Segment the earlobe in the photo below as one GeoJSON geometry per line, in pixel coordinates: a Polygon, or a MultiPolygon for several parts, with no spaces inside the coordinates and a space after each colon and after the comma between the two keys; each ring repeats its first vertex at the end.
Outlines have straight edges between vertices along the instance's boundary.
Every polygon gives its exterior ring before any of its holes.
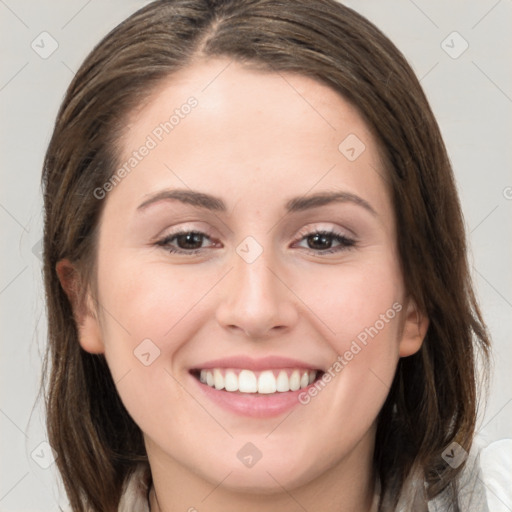
{"type": "Polygon", "coordinates": [[[409,299],[400,343],[399,352],[400,357],[406,357],[415,354],[421,347],[427,332],[429,321],[428,317],[418,309],[415,303],[412,299],[409,299]]]}
{"type": "Polygon", "coordinates": [[[61,285],[69,300],[71,305],[81,347],[88,352],[96,354],[104,353],[104,346],[101,337],[101,332],[97,316],[93,302],[89,292],[86,295],[82,293],[82,287],[79,273],[73,264],[67,259],[63,259],[58,262],[56,266],[56,272],[61,285]]]}

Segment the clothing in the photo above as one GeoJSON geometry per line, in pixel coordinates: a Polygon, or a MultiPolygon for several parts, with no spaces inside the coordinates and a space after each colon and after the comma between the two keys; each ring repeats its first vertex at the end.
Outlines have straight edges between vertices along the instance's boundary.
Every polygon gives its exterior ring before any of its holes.
{"type": "MultiPolygon", "coordinates": [[[[459,478],[459,499],[461,512],[498,512],[497,508],[490,509],[486,488],[491,489],[491,484],[483,478],[480,456],[481,451],[476,442],[468,456],[464,469],[459,478]]],[[[150,512],[148,496],[151,484],[151,477],[147,465],[139,465],[126,481],[121,501],[117,512],[150,512]]],[[[396,512],[454,512],[448,501],[448,494],[444,493],[429,501],[427,506],[418,506],[414,499],[414,495],[419,495],[418,491],[422,485],[411,485],[404,492],[396,512]]],[[[504,508],[498,511],[510,510],[504,502],[504,508]]],[[[502,481],[512,482],[512,479],[506,478],[502,481]]],[[[510,460],[507,460],[510,468],[510,460]]]]}
{"type": "Polygon", "coordinates": [[[151,481],[151,477],[147,464],[140,464],[132,474],[128,478],[125,483],[118,509],[118,512],[150,512],[149,503],[149,493],[151,481]]]}

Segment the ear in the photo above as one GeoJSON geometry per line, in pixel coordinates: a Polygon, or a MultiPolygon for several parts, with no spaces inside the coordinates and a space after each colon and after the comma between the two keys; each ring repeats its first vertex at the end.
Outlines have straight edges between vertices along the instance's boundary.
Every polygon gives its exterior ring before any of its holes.
{"type": "Polygon", "coordinates": [[[88,352],[96,354],[104,353],[104,346],[101,337],[101,331],[97,316],[95,304],[88,289],[85,298],[82,290],[82,286],[79,272],[71,262],[67,259],[61,259],[56,266],[56,272],[59,279],[60,283],[68,298],[72,307],[74,317],[78,332],[79,342],[82,348],[88,352]]]}
{"type": "Polygon", "coordinates": [[[400,357],[406,357],[415,354],[421,347],[427,331],[429,323],[427,316],[420,311],[413,300],[409,298],[408,300],[403,329],[399,349],[399,353],[400,357]]]}

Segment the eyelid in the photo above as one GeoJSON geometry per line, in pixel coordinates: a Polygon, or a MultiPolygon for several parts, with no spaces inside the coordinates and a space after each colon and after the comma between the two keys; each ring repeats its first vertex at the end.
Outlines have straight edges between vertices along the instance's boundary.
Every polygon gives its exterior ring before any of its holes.
{"type": "Polygon", "coordinates": [[[155,236],[151,240],[152,243],[156,243],[164,239],[184,233],[197,232],[206,235],[210,239],[216,238],[213,232],[209,227],[199,227],[198,224],[207,224],[203,222],[197,223],[189,222],[185,222],[173,228],[167,228],[161,231],[155,236]]]}
{"type": "MultiPolygon", "coordinates": [[[[218,247],[220,242],[222,248],[222,243],[215,239],[212,235],[208,233],[209,229],[201,230],[185,226],[181,226],[161,237],[153,244],[164,248],[169,252],[178,255],[192,256],[199,253],[203,253],[206,249],[218,247]],[[177,247],[171,244],[177,237],[189,234],[200,235],[202,238],[210,241],[212,245],[193,249],[185,249],[177,247]]],[[[311,254],[322,257],[331,254],[340,253],[355,247],[358,243],[357,238],[351,235],[346,235],[341,229],[334,227],[325,227],[310,225],[300,229],[297,235],[292,243],[292,247],[301,242],[314,235],[324,235],[330,237],[340,245],[324,249],[318,249],[303,247],[300,248],[311,254]]],[[[346,230],[352,232],[351,230],[346,230]]]]}
{"type": "MultiPolygon", "coordinates": [[[[169,233],[158,239],[154,242],[156,246],[169,247],[171,242],[171,241],[179,236],[193,233],[200,235],[205,239],[210,240],[213,246],[220,244],[214,238],[204,231],[199,230],[195,229],[189,229],[185,228],[169,233]]],[[[192,254],[203,251],[209,247],[204,247],[197,249],[184,249],[173,247],[172,252],[180,254],[192,254]]]]}
{"type": "Polygon", "coordinates": [[[309,224],[299,230],[297,235],[300,239],[313,233],[322,232],[331,232],[337,235],[356,241],[357,237],[355,233],[351,230],[347,228],[342,228],[338,226],[331,223],[323,222],[318,222],[309,224]]]}
{"type": "Polygon", "coordinates": [[[310,236],[317,235],[329,236],[340,245],[324,249],[314,249],[305,247],[301,247],[307,252],[315,256],[324,257],[331,254],[338,254],[347,251],[356,247],[358,243],[356,239],[348,236],[333,229],[313,229],[304,234],[299,236],[293,245],[300,243],[306,240],[310,236]]]}

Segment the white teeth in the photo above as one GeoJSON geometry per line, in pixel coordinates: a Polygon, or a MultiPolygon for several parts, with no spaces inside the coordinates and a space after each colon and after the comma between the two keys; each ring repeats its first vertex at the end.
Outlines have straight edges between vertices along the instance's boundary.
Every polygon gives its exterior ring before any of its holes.
{"type": "Polygon", "coordinates": [[[277,391],[282,392],[287,392],[290,390],[289,379],[287,374],[285,371],[281,370],[279,373],[276,384],[276,387],[277,391]]]}
{"type": "Polygon", "coordinates": [[[256,375],[252,371],[248,370],[242,370],[238,377],[239,382],[238,391],[248,393],[253,393],[257,392],[257,382],[256,375]]]}
{"type": "Polygon", "coordinates": [[[258,392],[260,393],[267,394],[276,393],[276,379],[272,371],[268,370],[267,371],[263,371],[260,375],[258,379],[258,392]]]}
{"type": "Polygon", "coordinates": [[[216,389],[220,390],[224,388],[224,378],[220,370],[219,369],[215,369],[213,374],[214,378],[214,385],[216,389]]]}
{"type": "Polygon", "coordinates": [[[225,387],[226,391],[231,391],[229,392],[238,391],[238,378],[236,374],[232,371],[228,370],[225,375],[225,387]]]}
{"type": "Polygon", "coordinates": [[[215,369],[200,370],[199,377],[200,382],[214,388],[231,392],[271,394],[278,392],[296,391],[306,387],[314,382],[318,372],[314,370],[267,370],[260,372],[254,372],[250,370],[240,370],[215,368],[215,369]]]}
{"type": "Polygon", "coordinates": [[[300,377],[299,372],[298,370],[294,370],[289,380],[289,387],[291,391],[295,391],[299,389],[300,389],[300,377]]]}

